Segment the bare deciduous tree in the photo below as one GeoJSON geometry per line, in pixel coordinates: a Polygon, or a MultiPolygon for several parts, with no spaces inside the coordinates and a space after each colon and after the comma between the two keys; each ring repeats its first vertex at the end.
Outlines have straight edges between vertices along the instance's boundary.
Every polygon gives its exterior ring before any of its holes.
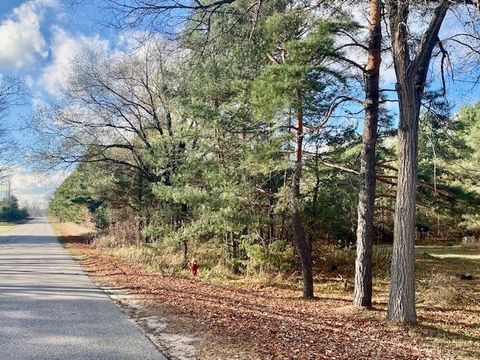
{"type": "Polygon", "coordinates": [[[39,108],[28,126],[36,135],[36,141],[32,142],[30,152],[42,169],[73,164],[99,164],[106,175],[115,174],[117,179],[116,188],[109,191],[116,197],[110,202],[120,209],[127,207],[138,216],[138,226],[141,231],[148,223],[151,213],[155,208],[151,191],[154,183],[170,184],[172,175],[186,146],[175,137],[175,122],[177,117],[172,113],[170,103],[174,85],[166,80],[170,73],[168,57],[164,42],[148,40],[132,52],[125,53],[102,50],[89,51],[78,58],[72,65],[63,98],[57,104],[39,108]],[[154,159],[157,153],[165,154],[166,160],[160,163],[154,159]]]}
{"type": "Polygon", "coordinates": [[[120,166],[129,171],[140,174],[147,180],[154,181],[156,176],[148,163],[148,157],[153,151],[152,139],[156,136],[173,136],[172,115],[169,110],[167,90],[164,88],[165,64],[158,47],[146,44],[135,54],[108,54],[101,50],[91,51],[84,54],[72,64],[71,73],[64,96],[59,103],[49,107],[39,108],[36,115],[30,125],[38,136],[39,143],[34,144],[34,153],[53,165],[61,163],[105,162],[120,166]]]}
{"type": "Polygon", "coordinates": [[[11,137],[9,133],[10,129],[5,124],[7,118],[13,106],[22,105],[25,103],[26,93],[23,82],[19,78],[11,77],[2,77],[0,80],[0,159],[0,180],[4,180],[14,157],[12,155],[16,145],[11,137]]]}

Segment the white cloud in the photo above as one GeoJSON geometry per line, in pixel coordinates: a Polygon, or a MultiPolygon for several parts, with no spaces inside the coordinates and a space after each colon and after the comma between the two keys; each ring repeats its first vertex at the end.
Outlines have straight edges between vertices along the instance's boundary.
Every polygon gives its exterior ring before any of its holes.
{"type": "Polygon", "coordinates": [[[384,52],[382,58],[380,74],[380,78],[381,86],[384,87],[394,88],[394,84],[397,82],[396,75],[393,63],[393,60],[391,52],[384,52]]]}
{"type": "Polygon", "coordinates": [[[69,75],[69,70],[71,62],[82,50],[82,46],[75,38],[71,37],[68,33],[61,29],[56,29],[54,33],[51,49],[52,57],[52,62],[44,68],[41,81],[46,91],[53,95],[57,95],[62,87],[63,88],[69,75]]]}
{"type": "Polygon", "coordinates": [[[47,203],[47,198],[54,190],[68,175],[70,171],[60,170],[46,174],[36,174],[29,171],[29,170],[19,166],[10,168],[8,172],[12,193],[19,199],[20,203],[36,203],[46,207],[47,203]]]}
{"type": "Polygon", "coordinates": [[[87,49],[104,48],[108,48],[108,42],[98,36],[80,36],[76,37],[60,28],[55,28],[52,41],[50,48],[52,60],[43,70],[41,77],[41,84],[48,93],[55,96],[59,96],[64,88],[69,78],[72,61],[87,49]]]}
{"type": "Polygon", "coordinates": [[[13,70],[34,64],[38,56],[47,57],[47,43],[41,31],[41,25],[44,18],[45,9],[56,6],[58,0],[30,0],[25,2],[13,10],[11,14],[0,23],[0,68],[4,69],[13,70]]]}

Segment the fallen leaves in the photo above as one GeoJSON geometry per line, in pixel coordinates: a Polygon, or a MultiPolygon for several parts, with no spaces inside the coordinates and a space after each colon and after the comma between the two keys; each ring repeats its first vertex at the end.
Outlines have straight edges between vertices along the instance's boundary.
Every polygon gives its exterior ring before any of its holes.
{"type": "Polygon", "coordinates": [[[348,305],[347,300],[320,298],[315,301],[307,301],[297,298],[298,294],[292,290],[267,287],[262,289],[249,291],[234,288],[218,286],[173,276],[145,272],[139,267],[117,258],[108,255],[101,250],[82,244],[68,243],[66,247],[83,256],[82,264],[91,275],[103,282],[129,291],[146,300],[153,301],[173,309],[179,315],[208,329],[213,335],[231,343],[239,343],[246,344],[263,359],[428,359],[427,354],[416,346],[406,329],[390,326],[382,321],[383,310],[377,310],[377,319],[370,320],[337,311],[337,309],[348,305]]]}

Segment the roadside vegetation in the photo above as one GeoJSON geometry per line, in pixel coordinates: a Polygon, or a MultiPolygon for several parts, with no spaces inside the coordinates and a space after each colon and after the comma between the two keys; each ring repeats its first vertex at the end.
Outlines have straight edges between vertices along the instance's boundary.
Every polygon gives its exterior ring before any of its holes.
{"type": "Polygon", "coordinates": [[[29,213],[27,209],[19,206],[17,198],[13,194],[7,193],[3,200],[0,201],[0,222],[11,223],[15,223],[24,221],[29,218],[29,213]]]}
{"type": "Polygon", "coordinates": [[[4,199],[0,200],[0,233],[6,233],[10,231],[14,228],[15,224],[23,223],[30,217],[29,212],[27,209],[19,206],[17,198],[13,195],[7,192],[4,199]]]}
{"type": "MultiPolygon", "coordinates": [[[[388,294],[388,262],[380,261],[375,267],[373,311],[359,310],[351,305],[353,290],[352,286],[345,287],[343,280],[353,281],[353,273],[340,278],[335,273],[325,272],[321,280],[316,281],[316,293],[321,294],[316,301],[304,302],[298,298],[298,280],[294,278],[251,276],[233,276],[220,277],[218,273],[200,271],[198,279],[191,279],[186,271],[173,276],[155,268],[153,257],[138,256],[142,248],[105,248],[92,245],[92,229],[78,224],[53,222],[55,229],[69,252],[78,259],[93,278],[108,289],[119,289],[141,300],[144,306],[137,317],[158,317],[167,324],[165,329],[148,328],[153,333],[166,335],[166,340],[179,334],[186,334],[195,340],[193,344],[196,358],[221,359],[231,358],[248,359],[282,358],[309,359],[330,359],[333,353],[338,358],[373,359],[477,359],[480,354],[480,329],[478,325],[480,282],[478,278],[468,281],[458,278],[466,270],[474,274],[480,272],[479,245],[466,246],[430,245],[418,247],[416,252],[417,276],[418,325],[406,327],[389,324],[384,320],[388,294]]],[[[390,251],[392,247],[386,246],[381,250],[390,251]]]]}
{"type": "Polygon", "coordinates": [[[479,65],[478,2],[370,0],[364,3],[227,0],[210,2],[147,1],[110,1],[116,27],[127,31],[120,48],[90,48],[73,60],[59,102],[39,104],[27,127],[34,138],[30,149],[41,167],[76,166],[54,193],[49,204],[50,215],[63,223],[87,224],[95,229],[88,238],[69,239],[66,246],[85,257],[84,264],[96,275],[189,315],[215,333],[250,342],[258,356],[306,358],[478,358],[478,257],[480,190],[480,102],[448,97],[450,88],[459,86],[455,79],[477,85],[479,65]],[[191,263],[200,265],[197,281],[188,280],[191,263]],[[394,81],[383,73],[395,68],[394,81]]]}
{"type": "MultiPolygon", "coordinates": [[[[233,175],[226,178],[207,170],[195,177],[196,190],[188,183],[173,183],[167,187],[155,183],[150,191],[147,183],[136,190],[129,186],[123,195],[119,186],[127,186],[112,174],[108,179],[98,165],[84,164],[72,173],[54,193],[50,203],[50,214],[62,221],[81,223],[88,222],[95,224],[98,230],[92,244],[136,262],[147,265],[150,270],[173,274],[188,275],[187,262],[195,256],[201,265],[200,278],[235,279],[247,278],[280,283],[288,280],[300,285],[299,268],[288,217],[288,195],[282,186],[268,195],[253,182],[249,188],[231,181],[233,175]],[[182,199],[181,203],[169,203],[163,198],[165,189],[182,199]],[[256,206],[264,195],[265,206],[256,206]],[[146,215],[135,211],[136,207],[142,208],[146,215]],[[162,188],[162,192],[157,197],[155,190],[162,188]],[[141,202],[135,199],[142,197],[149,199],[141,202]],[[217,186],[221,181],[227,188],[217,186]]],[[[432,145],[430,135],[421,136],[416,238],[419,244],[439,244],[439,246],[458,244],[467,236],[479,237],[476,215],[480,201],[474,168],[465,174],[465,167],[472,167],[470,160],[480,156],[473,140],[480,122],[480,108],[475,105],[465,107],[453,116],[449,128],[436,133],[436,145],[432,145]],[[436,146],[438,154],[433,158],[431,147],[436,146]]],[[[306,235],[311,242],[314,274],[317,281],[325,277],[345,278],[352,287],[356,251],[355,246],[356,212],[358,177],[354,172],[346,172],[337,168],[354,169],[354,161],[358,154],[358,146],[354,145],[332,151],[337,155],[335,168],[318,162],[318,167],[305,169],[304,176],[318,179],[304,185],[305,192],[312,195],[304,198],[303,221],[307,224],[306,235]]],[[[396,150],[393,137],[386,137],[383,148],[379,150],[383,160],[380,179],[390,179],[379,183],[375,215],[375,245],[371,251],[375,276],[388,277],[392,254],[391,248],[395,190],[393,179],[395,175],[396,150]]],[[[193,163],[178,171],[175,178],[183,179],[191,176],[197,169],[193,163]]],[[[272,179],[267,175],[257,183],[267,183],[272,179]]],[[[470,272],[467,266],[462,272],[470,272]]]]}

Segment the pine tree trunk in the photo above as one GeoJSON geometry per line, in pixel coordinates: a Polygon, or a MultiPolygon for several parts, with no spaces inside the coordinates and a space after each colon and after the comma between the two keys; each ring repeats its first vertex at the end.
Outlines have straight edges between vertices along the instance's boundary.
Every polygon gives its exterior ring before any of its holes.
{"type": "Polygon", "coordinates": [[[372,307],[372,249],[374,228],[373,224],[376,188],[376,146],[379,109],[379,78],[381,59],[381,0],[370,0],[369,7],[369,29],[368,60],[365,72],[365,90],[366,94],[365,109],[365,116],[363,136],[363,144],[361,158],[360,178],[361,182],[359,195],[358,212],[357,243],[357,254],[355,266],[355,278],[354,305],[364,307],[372,307]]]}
{"type": "Polygon", "coordinates": [[[397,190],[394,223],[394,238],[391,271],[391,279],[388,310],[388,320],[404,323],[416,323],[415,294],[415,265],[414,256],[415,232],[417,163],[418,159],[418,128],[420,100],[414,81],[402,81],[402,87],[398,89],[400,108],[400,119],[398,135],[399,156],[397,190]]]}
{"type": "Polygon", "coordinates": [[[311,251],[306,239],[304,231],[300,212],[295,210],[292,216],[292,224],[293,230],[296,249],[300,258],[302,271],[303,283],[303,297],[309,299],[314,297],[313,277],[312,266],[312,260],[311,251]]]}
{"type": "Polygon", "coordinates": [[[307,242],[301,216],[301,210],[299,209],[301,200],[300,186],[302,177],[303,155],[303,100],[301,92],[297,90],[296,127],[296,145],[295,164],[293,184],[293,190],[295,201],[295,207],[292,213],[292,226],[295,244],[301,262],[303,282],[303,298],[313,298],[314,296],[312,265],[312,259],[310,247],[307,242]]]}

